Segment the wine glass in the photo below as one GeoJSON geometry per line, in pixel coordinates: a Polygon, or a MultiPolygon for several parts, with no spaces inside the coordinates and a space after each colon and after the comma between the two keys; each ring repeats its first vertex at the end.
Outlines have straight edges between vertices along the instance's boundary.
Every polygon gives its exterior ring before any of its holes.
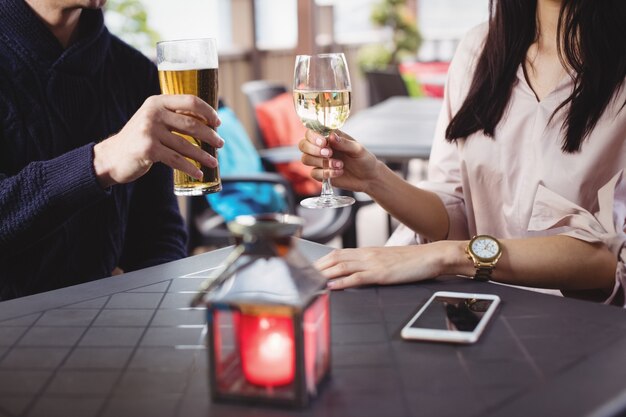
{"type": "MultiPolygon", "coordinates": [[[[350,112],[351,96],[351,85],[346,60],[343,53],[331,53],[314,55],[297,55],[295,65],[293,91],[296,112],[306,127],[319,133],[327,138],[333,131],[342,127],[350,112]]],[[[320,196],[308,198],[301,201],[302,206],[308,208],[339,208],[354,204],[354,198],[347,196],[335,195],[330,180],[329,159],[324,157],[322,190],[320,196]]]]}

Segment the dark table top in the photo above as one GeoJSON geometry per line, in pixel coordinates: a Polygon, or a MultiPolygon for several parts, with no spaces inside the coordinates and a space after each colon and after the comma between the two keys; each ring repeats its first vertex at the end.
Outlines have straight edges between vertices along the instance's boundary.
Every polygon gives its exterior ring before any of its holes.
{"type": "MultiPolygon", "coordinates": [[[[340,417],[460,416],[616,416],[626,402],[626,313],[618,308],[556,297],[499,285],[447,276],[418,284],[348,290],[331,293],[332,346],[332,377],[309,408],[299,411],[211,403],[208,395],[207,352],[204,346],[204,310],[188,308],[189,301],[200,282],[220,264],[231,249],[227,248],[136,272],[24,298],[0,303],[0,416],[28,416],[65,417],[116,416],[184,417],[205,416],[336,416],[340,417]],[[399,337],[400,328],[435,290],[496,293],[503,299],[495,318],[477,343],[469,346],[405,341],[399,337]]],[[[329,251],[327,247],[300,240],[300,249],[312,260],[329,251]]]]}

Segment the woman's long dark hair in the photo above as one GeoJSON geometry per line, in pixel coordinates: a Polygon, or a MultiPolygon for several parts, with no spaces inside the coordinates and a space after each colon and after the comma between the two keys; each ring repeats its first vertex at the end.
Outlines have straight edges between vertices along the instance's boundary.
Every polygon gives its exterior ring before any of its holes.
{"type": "MultiPolygon", "coordinates": [[[[559,20],[558,38],[563,40],[559,45],[559,54],[563,62],[574,71],[574,87],[572,93],[555,111],[553,115],[569,104],[569,108],[563,128],[565,135],[562,146],[564,152],[573,153],[580,150],[583,141],[593,129],[617,90],[622,87],[626,74],[626,0],[563,0],[559,20]]],[[[493,137],[496,128],[503,115],[511,95],[519,65],[524,63],[528,49],[537,37],[536,10],[538,0],[490,0],[489,30],[482,53],[479,58],[469,92],[459,111],[452,119],[446,130],[446,139],[452,142],[481,130],[488,136],[493,137]]]]}

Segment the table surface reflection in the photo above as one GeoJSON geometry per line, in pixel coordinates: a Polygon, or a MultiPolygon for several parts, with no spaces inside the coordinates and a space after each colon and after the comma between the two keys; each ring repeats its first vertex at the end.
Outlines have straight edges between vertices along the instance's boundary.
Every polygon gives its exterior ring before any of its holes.
{"type": "MultiPolygon", "coordinates": [[[[227,248],[144,270],[16,300],[0,303],[0,416],[83,416],[164,416],[336,416],[346,417],[389,416],[614,416],[623,408],[626,385],[626,314],[618,308],[571,300],[489,283],[446,277],[418,284],[340,291],[331,294],[332,338],[332,377],[309,408],[299,411],[210,403],[207,384],[207,354],[204,344],[204,311],[189,308],[189,301],[198,285],[220,264],[231,249],[227,248]],[[496,293],[502,298],[502,306],[478,343],[468,346],[402,341],[399,329],[435,290],[496,293]]],[[[330,250],[324,246],[300,240],[299,247],[312,260],[330,250]]]]}

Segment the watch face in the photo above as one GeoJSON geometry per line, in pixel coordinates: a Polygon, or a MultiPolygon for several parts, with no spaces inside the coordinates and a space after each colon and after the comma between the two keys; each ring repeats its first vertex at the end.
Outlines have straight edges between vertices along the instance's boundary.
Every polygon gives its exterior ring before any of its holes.
{"type": "Polygon", "coordinates": [[[492,238],[483,236],[479,236],[472,242],[471,247],[472,252],[477,256],[484,259],[488,259],[493,258],[499,253],[500,249],[498,242],[492,238]]]}

